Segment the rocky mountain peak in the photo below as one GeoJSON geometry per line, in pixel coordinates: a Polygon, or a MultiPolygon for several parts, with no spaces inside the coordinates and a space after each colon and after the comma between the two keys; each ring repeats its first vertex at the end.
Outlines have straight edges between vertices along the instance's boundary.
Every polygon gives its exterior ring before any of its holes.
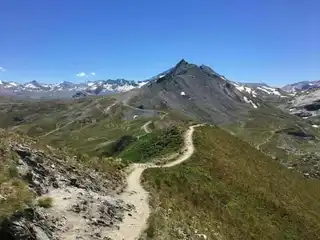
{"type": "Polygon", "coordinates": [[[36,80],[32,80],[30,83],[36,86],[41,86],[41,84],[37,81],[36,80]]]}
{"type": "Polygon", "coordinates": [[[176,67],[186,65],[190,64],[185,60],[185,59],[181,59],[176,65],[176,67]]]}
{"type": "Polygon", "coordinates": [[[183,59],[181,60],[176,64],[174,68],[173,67],[169,73],[169,75],[173,76],[174,75],[178,75],[184,73],[189,69],[192,68],[197,67],[197,65],[188,63],[188,62],[183,59]]]}

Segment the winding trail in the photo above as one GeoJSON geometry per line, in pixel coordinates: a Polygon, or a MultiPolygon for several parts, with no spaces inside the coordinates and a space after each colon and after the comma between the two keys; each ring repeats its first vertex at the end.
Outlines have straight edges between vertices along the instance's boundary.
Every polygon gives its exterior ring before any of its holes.
{"type": "Polygon", "coordinates": [[[152,121],[149,121],[145,123],[142,127],[142,128],[146,133],[147,134],[151,132],[151,131],[148,126],[148,125],[152,123],[152,121]]]}
{"type": "Polygon", "coordinates": [[[107,114],[110,110],[110,109],[118,103],[118,101],[115,101],[114,103],[110,105],[102,111],[104,112],[102,113],[107,114]]]}
{"type": "Polygon", "coordinates": [[[128,204],[132,204],[135,208],[135,213],[125,215],[123,222],[120,223],[118,230],[114,230],[109,233],[109,237],[114,240],[134,240],[138,239],[140,235],[147,227],[147,221],[150,214],[149,201],[148,202],[149,194],[142,186],[140,180],[142,174],[145,169],[152,168],[172,167],[181,163],[188,159],[194,152],[194,147],[192,138],[193,136],[194,130],[196,127],[203,126],[203,124],[197,124],[189,127],[184,136],[184,146],[182,154],[175,160],[166,164],[161,166],[150,163],[140,164],[132,164],[130,168],[131,172],[127,178],[127,187],[120,197],[124,202],[128,204]]]}
{"type": "Polygon", "coordinates": [[[270,136],[264,141],[257,145],[256,147],[259,151],[261,148],[261,146],[269,142],[274,135],[275,135],[277,131],[281,129],[281,127],[278,128],[272,131],[271,132],[270,136]]]}
{"type": "MultiPolygon", "coordinates": [[[[52,134],[66,127],[80,119],[83,115],[83,112],[82,115],[73,120],[70,121],[63,126],[62,127],[60,123],[58,127],[57,125],[56,128],[44,134],[37,137],[38,138],[42,138],[52,134]]],[[[118,102],[119,101],[115,101],[114,103],[110,105],[106,108],[104,109],[102,113],[107,114],[113,106],[115,106],[118,102]]],[[[97,103],[97,100],[92,103],[91,103],[84,109],[88,109],[97,103]]],[[[101,111],[99,108],[98,109],[101,111]]]]}
{"type": "Polygon", "coordinates": [[[61,126],[56,126],[56,127],[55,129],[44,134],[37,137],[37,138],[41,138],[49,135],[54,133],[55,132],[56,132],[62,129],[63,128],[64,128],[75,122],[75,120],[71,120],[73,121],[70,121],[64,125],[60,127],[61,126]]]}

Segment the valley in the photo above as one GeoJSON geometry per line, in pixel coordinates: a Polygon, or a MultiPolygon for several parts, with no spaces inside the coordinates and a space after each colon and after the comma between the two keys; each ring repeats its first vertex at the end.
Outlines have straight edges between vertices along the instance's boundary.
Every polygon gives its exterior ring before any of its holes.
{"type": "MultiPolygon", "coordinates": [[[[294,95],[279,88],[273,88],[265,84],[246,84],[230,81],[207,66],[193,64],[182,59],[173,67],[123,92],[113,92],[105,95],[83,93],[79,98],[37,99],[2,96],[0,107],[1,144],[0,185],[0,237],[6,240],[95,239],[265,239],[317,239],[320,235],[319,202],[320,155],[320,133],[317,127],[317,109],[311,109],[312,115],[306,119],[290,109],[300,110],[310,104],[306,99],[316,105],[318,98],[316,90],[304,92],[294,95]]],[[[45,91],[39,86],[38,92],[45,91]]]]}

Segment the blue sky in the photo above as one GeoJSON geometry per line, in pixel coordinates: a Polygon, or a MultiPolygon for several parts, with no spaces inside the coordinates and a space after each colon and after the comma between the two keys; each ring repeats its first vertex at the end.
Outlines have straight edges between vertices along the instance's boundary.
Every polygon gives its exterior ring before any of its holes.
{"type": "Polygon", "coordinates": [[[35,79],[41,82],[58,82],[63,80],[78,82],[90,79],[123,78],[137,80],[145,79],[171,67],[183,58],[190,62],[209,65],[216,71],[235,81],[266,82],[272,85],[280,86],[290,82],[320,79],[320,0],[270,0],[266,1],[248,0],[183,0],[164,0],[160,1],[144,0],[80,0],[76,1],[54,0],[0,0],[0,80],[23,82],[35,79]],[[91,76],[77,77],[76,74],[82,72],[91,76]]]}

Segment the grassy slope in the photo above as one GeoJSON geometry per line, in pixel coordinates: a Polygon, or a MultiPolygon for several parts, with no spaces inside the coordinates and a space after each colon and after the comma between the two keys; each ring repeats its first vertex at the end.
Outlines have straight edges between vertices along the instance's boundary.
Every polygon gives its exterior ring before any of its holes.
{"type": "MultiPolygon", "coordinates": [[[[113,104],[116,100],[115,98],[108,96],[103,97],[95,97],[76,100],[69,100],[61,101],[57,100],[37,101],[3,101],[3,105],[0,105],[0,127],[12,127],[19,125],[15,130],[37,139],[41,142],[56,147],[69,149],[77,153],[86,154],[90,156],[100,156],[108,146],[122,137],[127,135],[136,137],[144,134],[144,130],[140,127],[149,120],[154,121],[149,126],[152,130],[166,128],[172,125],[185,125],[189,121],[182,116],[174,113],[169,113],[162,119],[143,116],[135,120],[129,117],[131,109],[118,103],[110,109],[107,114],[103,112],[109,106],[113,104]],[[18,119],[23,119],[22,123],[18,119]]],[[[161,134],[158,132],[149,136],[142,137],[139,142],[133,146],[133,153],[135,148],[145,147],[143,141],[157,140],[156,135],[161,134]]],[[[148,157],[150,158],[166,151],[160,152],[148,157]]],[[[129,159],[125,153],[124,157],[129,159]]],[[[138,161],[136,158],[132,161],[138,161]]],[[[177,150],[177,147],[172,149],[177,150]]],[[[154,147],[156,143],[153,142],[154,147]]]]}
{"type": "Polygon", "coordinates": [[[154,210],[149,220],[150,225],[146,232],[150,239],[183,239],[183,236],[189,236],[189,239],[201,239],[195,235],[195,231],[205,234],[210,239],[320,239],[320,189],[319,182],[304,179],[299,175],[284,168],[274,161],[246,143],[218,128],[204,127],[195,131],[194,139],[196,150],[195,154],[186,163],[167,169],[149,169],[145,171],[143,179],[145,185],[151,193],[151,205],[154,210]]]}
{"type": "Polygon", "coordinates": [[[175,152],[178,152],[183,145],[182,130],[176,127],[172,127],[164,130],[157,130],[151,133],[145,135],[140,138],[136,141],[131,144],[123,151],[119,155],[121,158],[130,162],[145,162],[151,159],[175,152]]]}
{"type": "Polygon", "coordinates": [[[72,149],[77,152],[88,154],[92,156],[102,147],[124,135],[128,134],[137,136],[144,133],[141,126],[150,119],[140,119],[128,121],[121,120],[121,114],[127,110],[124,106],[118,105],[110,110],[107,115],[102,112],[116,100],[108,96],[99,98],[90,98],[79,100],[67,100],[64,102],[55,100],[49,101],[41,101],[9,102],[4,105],[0,105],[0,127],[4,128],[19,125],[15,130],[32,137],[37,138],[43,143],[49,144],[55,147],[72,149]],[[16,117],[23,118],[22,122],[14,120],[16,117]],[[46,136],[45,134],[56,129],[59,129],[46,136]]]}
{"type": "Polygon", "coordinates": [[[0,136],[0,223],[4,218],[8,217],[17,211],[19,211],[32,204],[33,196],[29,190],[26,184],[18,178],[18,173],[16,168],[18,159],[18,155],[14,152],[8,150],[9,136],[5,132],[1,131],[0,136]]]}
{"type": "Polygon", "coordinates": [[[255,110],[252,110],[249,117],[243,121],[236,124],[228,125],[222,127],[256,146],[260,146],[260,149],[267,153],[275,156],[285,162],[288,161],[296,161],[296,152],[304,151],[305,152],[317,152],[320,146],[320,140],[311,141],[307,141],[300,138],[288,135],[285,131],[281,132],[281,130],[292,128],[299,130],[300,129],[315,136],[316,138],[320,137],[319,131],[318,131],[305,121],[295,116],[285,113],[278,109],[274,108],[263,107],[255,110]],[[269,139],[269,141],[265,140],[269,139]]]}

